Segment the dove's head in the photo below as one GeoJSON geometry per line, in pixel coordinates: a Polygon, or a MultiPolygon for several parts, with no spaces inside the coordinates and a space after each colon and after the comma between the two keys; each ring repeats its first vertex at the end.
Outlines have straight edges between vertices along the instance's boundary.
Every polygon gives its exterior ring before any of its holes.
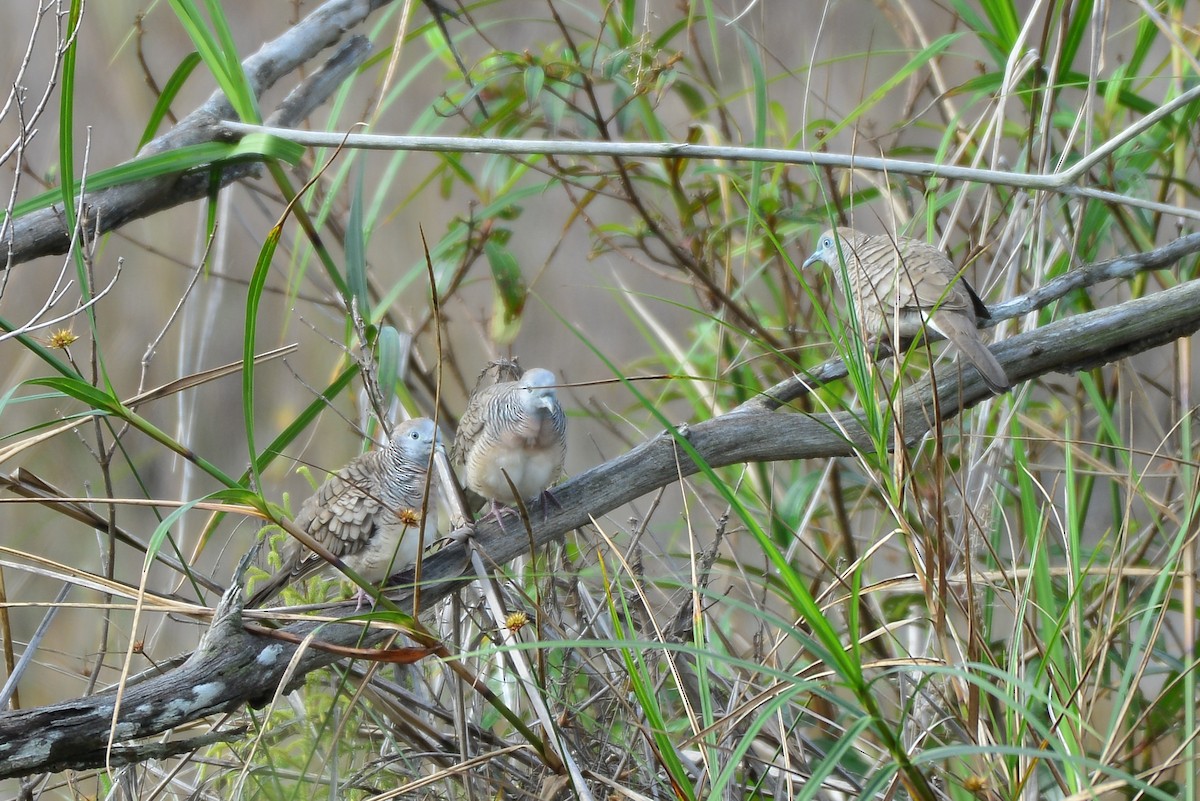
{"type": "Polygon", "coordinates": [[[804,261],[802,266],[806,268],[817,262],[821,262],[831,267],[837,268],[841,263],[842,258],[848,258],[851,252],[860,244],[861,234],[851,228],[844,227],[824,231],[817,240],[817,247],[808,258],[804,261]],[[841,254],[839,258],[839,249],[841,254]]]}
{"type": "Polygon", "coordinates": [[[411,462],[426,463],[434,449],[442,449],[443,445],[434,422],[427,418],[413,418],[397,425],[393,432],[389,445],[398,451],[411,462]]]}
{"type": "Polygon", "coordinates": [[[524,373],[518,381],[518,390],[532,409],[543,409],[552,413],[557,412],[558,404],[556,389],[557,379],[552,371],[542,368],[532,368],[524,373]]]}

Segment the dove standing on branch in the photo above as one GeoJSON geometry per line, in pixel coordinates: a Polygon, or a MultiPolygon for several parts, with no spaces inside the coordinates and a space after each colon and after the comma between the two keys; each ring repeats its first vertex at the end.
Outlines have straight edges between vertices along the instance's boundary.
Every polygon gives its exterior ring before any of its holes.
{"type": "MultiPolygon", "coordinates": [[[[326,479],[317,492],[305,501],[293,523],[365,579],[376,584],[415,562],[420,549],[436,533],[436,493],[425,489],[431,478],[428,468],[434,449],[442,447],[433,420],[417,418],[400,423],[385,446],[359,456],[326,479]]],[[[254,592],[246,606],[260,606],[286,585],[327,566],[328,562],[293,539],[285,547],[282,568],[254,592]]],[[[366,598],[361,586],[357,595],[359,607],[366,598]]]]}
{"type": "Polygon", "coordinates": [[[553,500],[548,488],[562,472],[566,447],[565,437],[566,419],[557,398],[555,373],[545,369],[535,368],[527,371],[516,381],[500,382],[484,388],[472,395],[460,420],[451,454],[451,463],[459,469],[466,487],[490,501],[493,514],[502,527],[500,503],[512,504],[530,499],[543,492],[553,500]]]}
{"type": "Polygon", "coordinates": [[[985,344],[977,326],[977,320],[991,318],[986,306],[946,256],[937,248],[923,241],[901,237],[865,235],[845,226],[824,232],[819,239],[817,250],[802,264],[805,268],[818,261],[830,266],[841,293],[853,303],[866,330],[882,334],[893,330],[903,340],[915,339],[926,326],[951,341],[980,374],[987,386],[997,395],[1011,388],[1007,374],[985,344]],[[846,266],[844,278],[840,265],[843,258],[846,266]]]}

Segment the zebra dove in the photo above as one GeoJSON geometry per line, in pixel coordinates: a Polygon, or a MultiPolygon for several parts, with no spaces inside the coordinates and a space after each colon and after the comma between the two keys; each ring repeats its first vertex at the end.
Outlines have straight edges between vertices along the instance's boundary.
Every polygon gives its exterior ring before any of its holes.
{"type": "MultiPolygon", "coordinates": [[[[359,456],[327,478],[314,495],[305,500],[293,523],[367,580],[375,584],[415,562],[422,543],[427,543],[437,530],[436,494],[430,490],[427,507],[422,511],[432,450],[442,447],[433,420],[418,418],[399,423],[387,445],[359,456]]],[[[285,584],[296,581],[328,565],[326,561],[293,539],[285,547],[282,569],[254,592],[246,606],[259,606],[275,595],[285,584]]],[[[366,596],[360,587],[357,596],[360,608],[366,596]]]]}
{"type": "Polygon", "coordinates": [[[817,249],[803,264],[805,268],[819,261],[833,268],[833,275],[843,295],[853,302],[865,329],[879,334],[894,330],[901,339],[911,340],[920,335],[926,326],[951,341],[980,374],[987,386],[998,395],[1012,387],[1006,372],[984,343],[976,323],[979,318],[991,318],[986,306],[945,255],[933,245],[912,238],[865,235],[845,226],[822,233],[817,249]],[[850,287],[844,285],[839,256],[839,244],[850,287]]]}
{"type": "Polygon", "coordinates": [[[543,491],[553,500],[548,489],[562,470],[565,457],[565,439],[566,419],[555,392],[556,375],[547,369],[535,368],[527,371],[517,380],[493,384],[473,394],[460,420],[451,454],[451,463],[461,471],[465,487],[491,501],[493,514],[502,527],[500,502],[513,503],[530,499],[543,491]]]}

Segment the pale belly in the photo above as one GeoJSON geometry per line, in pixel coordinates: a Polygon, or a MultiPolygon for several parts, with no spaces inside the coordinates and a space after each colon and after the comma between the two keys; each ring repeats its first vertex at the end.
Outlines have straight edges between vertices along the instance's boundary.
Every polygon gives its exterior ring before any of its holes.
{"type": "Polygon", "coordinates": [[[369,581],[376,584],[416,562],[422,539],[420,529],[425,528],[424,544],[428,546],[436,535],[436,514],[432,519],[428,516],[421,526],[389,526],[387,530],[376,535],[363,551],[345,558],[346,563],[369,581]]]}
{"type": "Polygon", "coordinates": [[[492,459],[487,469],[472,469],[469,483],[472,490],[485,497],[509,504],[515,503],[517,499],[505,479],[505,473],[518,491],[521,501],[530,499],[549,486],[556,478],[561,466],[558,460],[558,448],[535,454],[514,452],[492,459]]]}

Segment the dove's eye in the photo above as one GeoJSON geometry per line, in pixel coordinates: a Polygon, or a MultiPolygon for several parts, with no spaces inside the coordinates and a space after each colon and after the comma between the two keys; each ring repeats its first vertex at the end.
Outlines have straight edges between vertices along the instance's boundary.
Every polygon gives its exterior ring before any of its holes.
{"type": "Polygon", "coordinates": [[[833,247],[834,243],[831,237],[825,237],[820,244],[823,249],[829,249],[833,247]]]}

